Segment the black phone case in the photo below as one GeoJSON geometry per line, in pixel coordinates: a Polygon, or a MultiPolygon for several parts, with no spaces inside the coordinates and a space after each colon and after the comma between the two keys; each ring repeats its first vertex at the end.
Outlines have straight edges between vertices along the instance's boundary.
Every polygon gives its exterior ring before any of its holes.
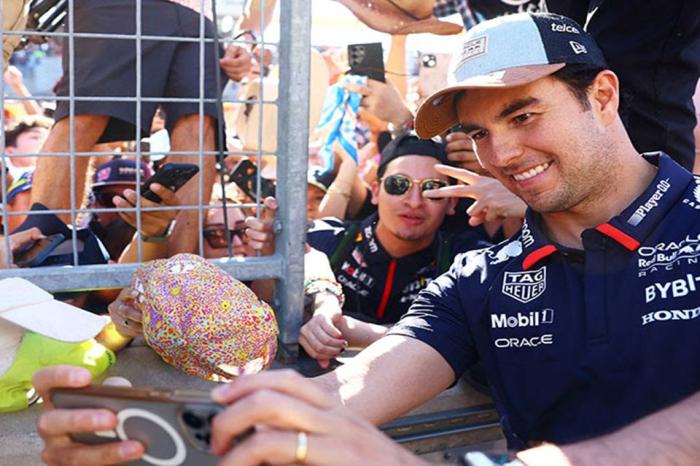
{"type": "Polygon", "coordinates": [[[141,196],[153,202],[159,203],[163,200],[150,190],[150,185],[154,183],[159,183],[175,193],[179,189],[188,181],[198,173],[199,169],[197,165],[185,163],[167,163],[160,168],[153,176],[143,183],[141,190],[141,196]]]}
{"type": "Polygon", "coordinates": [[[100,444],[125,439],[140,441],[145,447],[145,456],[139,461],[127,463],[131,465],[148,466],[159,464],[208,466],[217,464],[220,459],[209,453],[209,443],[211,432],[211,424],[213,417],[226,408],[211,401],[206,393],[153,388],[140,388],[96,386],[83,389],[54,389],[51,394],[51,399],[56,407],[66,409],[84,409],[105,408],[117,414],[119,423],[114,431],[71,435],[75,441],[88,444],[100,444]]]}
{"type": "Polygon", "coordinates": [[[348,45],[348,59],[350,67],[350,74],[361,75],[378,81],[385,82],[385,72],[383,58],[382,43],[368,43],[366,44],[352,44],[348,45]]]}
{"type": "Polygon", "coordinates": [[[48,237],[48,242],[40,251],[33,251],[37,245],[38,240],[28,244],[13,254],[13,263],[21,268],[30,268],[40,265],[51,253],[55,248],[65,240],[64,234],[57,233],[48,237]]]}
{"type": "MultiPolygon", "coordinates": [[[[243,159],[235,166],[230,176],[230,180],[236,184],[248,197],[255,200],[257,192],[257,168],[249,159],[243,159]]],[[[275,186],[269,179],[261,178],[261,194],[262,199],[275,195],[275,186]]]]}

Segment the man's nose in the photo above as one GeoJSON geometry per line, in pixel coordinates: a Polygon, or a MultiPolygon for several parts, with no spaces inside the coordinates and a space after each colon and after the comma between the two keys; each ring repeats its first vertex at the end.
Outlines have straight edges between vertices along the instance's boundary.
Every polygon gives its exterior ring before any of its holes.
{"type": "Polygon", "coordinates": [[[489,146],[479,151],[480,157],[487,159],[489,164],[498,167],[505,167],[523,154],[523,148],[517,136],[501,135],[496,136],[492,135],[489,146]]]}
{"type": "Polygon", "coordinates": [[[419,182],[414,182],[405,196],[405,200],[411,208],[415,208],[420,207],[424,202],[424,200],[419,182]]]}

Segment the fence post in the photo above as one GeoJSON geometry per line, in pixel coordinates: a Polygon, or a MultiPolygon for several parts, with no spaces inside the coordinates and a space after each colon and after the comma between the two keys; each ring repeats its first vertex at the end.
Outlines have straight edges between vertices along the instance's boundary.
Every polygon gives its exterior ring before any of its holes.
{"type": "Polygon", "coordinates": [[[295,362],[298,352],[297,344],[303,313],[303,294],[304,252],[306,217],[306,183],[308,155],[309,90],[310,76],[310,14],[311,2],[307,0],[285,0],[280,3],[280,27],[277,158],[278,176],[277,193],[279,204],[278,220],[279,230],[276,246],[276,253],[283,261],[283,273],[278,283],[276,299],[280,329],[280,348],[279,359],[283,362],[295,362]]]}

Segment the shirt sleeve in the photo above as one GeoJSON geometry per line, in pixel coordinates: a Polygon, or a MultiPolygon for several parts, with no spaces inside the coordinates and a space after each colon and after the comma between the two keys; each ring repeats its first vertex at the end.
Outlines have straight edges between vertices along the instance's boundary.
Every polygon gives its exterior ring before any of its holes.
{"type": "Polygon", "coordinates": [[[462,261],[457,259],[450,270],[433,281],[421,292],[411,306],[407,314],[390,330],[388,334],[407,336],[421,341],[429,345],[439,352],[446,361],[452,368],[457,378],[461,376],[470,366],[477,362],[478,358],[473,339],[459,290],[462,281],[460,269],[462,261]]]}
{"type": "Polygon", "coordinates": [[[339,242],[343,238],[346,229],[344,224],[340,219],[329,217],[323,219],[314,221],[313,226],[307,233],[307,242],[311,247],[324,253],[330,258],[334,252],[339,242]]]}

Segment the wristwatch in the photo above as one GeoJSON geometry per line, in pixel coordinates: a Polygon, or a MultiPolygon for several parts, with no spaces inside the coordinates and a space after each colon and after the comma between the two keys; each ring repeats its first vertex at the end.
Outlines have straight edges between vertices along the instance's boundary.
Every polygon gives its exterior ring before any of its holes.
{"type": "Polygon", "coordinates": [[[175,225],[175,220],[172,220],[169,224],[163,235],[155,236],[150,236],[142,234],[141,237],[144,242],[157,243],[161,243],[167,241],[171,235],[175,225]]]}

